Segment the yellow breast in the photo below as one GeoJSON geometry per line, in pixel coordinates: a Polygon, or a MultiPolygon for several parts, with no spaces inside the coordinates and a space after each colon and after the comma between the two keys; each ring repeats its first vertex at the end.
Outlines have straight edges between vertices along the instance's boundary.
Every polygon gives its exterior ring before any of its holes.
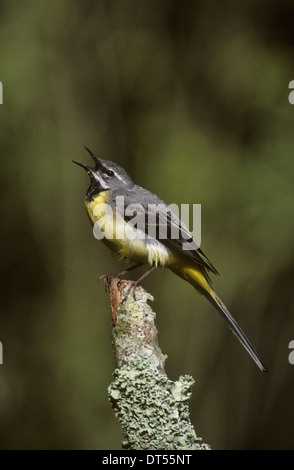
{"type": "Polygon", "coordinates": [[[130,226],[121,215],[117,214],[115,208],[108,204],[109,192],[107,191],[99,194],[92,201],[86,201],[86,208],[91,221],[93,225],[93,232],[95,237],[100,239],[110,248],[119,254],[122,258],[139,263],[160,266],[168,265],[169,251],[161,242],[154,240],[152,243],[148,240],[137,237],[133,238],[128,235],[130,226]]]}
{"type": "Polygon", "coordinates": [[[107,191],[101,193],[95,197],[95,198],[90,201],[85,200],[85,204],[87,212],[93,224],[98,221],[101,217],[103,217],[102,213],[105,211],[105,207],[108,199],[108,195],[107,191]]]}

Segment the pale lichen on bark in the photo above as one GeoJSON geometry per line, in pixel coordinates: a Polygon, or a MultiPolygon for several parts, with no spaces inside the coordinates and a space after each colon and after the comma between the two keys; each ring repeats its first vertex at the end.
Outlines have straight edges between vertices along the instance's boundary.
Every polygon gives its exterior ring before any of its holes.
{"type": "Polygon", "coordinates": [[[113,381],[108,389],[109,399],[123,430],[123,440],[122,445],[123,449],[144,450],[160,449],[173,450],[193,450],[210,449],[196,434],[189,417],[189,401],[194,380],[191,376],[182,376],[175,382],[170,380],[165,373],[164,365],[166,357],[162,352],[158,344],[158,337],[155,323],[156,315],[147,302],[154,298],[141,287],[137,287],[134,298],[132,292],[124,299],[130,286],[130,281],[122,281],[114,277],[108,277],[108,288],[111,302],[112,318],[112,342],[116,368],[113,381]]]}

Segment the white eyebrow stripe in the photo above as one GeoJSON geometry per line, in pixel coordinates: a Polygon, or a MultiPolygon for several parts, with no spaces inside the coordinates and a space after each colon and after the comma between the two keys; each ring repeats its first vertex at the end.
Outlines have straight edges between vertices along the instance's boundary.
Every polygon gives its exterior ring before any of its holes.
{"type": "Polygon", "coordinates": [[[113,170],[111,171],[114,171],[115,174],[118,180],[119,179],[121,181],[123,181],[122,177],[118,174],[117,173],[116,171],[113,170]]]}

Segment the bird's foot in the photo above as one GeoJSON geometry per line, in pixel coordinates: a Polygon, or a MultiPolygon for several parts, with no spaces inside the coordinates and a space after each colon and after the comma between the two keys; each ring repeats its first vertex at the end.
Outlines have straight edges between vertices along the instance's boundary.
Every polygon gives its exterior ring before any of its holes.
{"type": "Polygon", "coordinates": [[[136,302],[135,292],[140,283],[155,269],[155,266],[153,264],[138,280],[134,281],[127,281],[131,284],[130,285],[127,291],[123,300],[123,302],[125,302],[129,296],[132,290],[133,290],[133,297],[136,302]]]}
{"type": "Polygon", "coordinates": [[[114,277],[116,277],[116,275],[114,275],[111,273],[106,273],[108,274],[103,274],[98,277],[98,281],[97,279],[98,285],[103,279],[103,283],[105,292],[107,292],[108,286],[108,282],[114,277]]]}
{"type": "Polygon", "coordinates": [[[126,302],[126,301],[131,293],[132,291],[134,301],[136,301],[137,300],[135,294],[135,292],[140,283],[140,279],[136,280],[138,281],[128,281],[129,286],[128,287],[124,296],[122,300],[123,303],[126,302]]]}
{"type": "Polygon", "coordinates": [[[108,273],[103,275],[99,276],[98,281],[98,285],[100,281],[103,280],[104,284],[104,288],[106,292],[107,290],[107,285],[109,281],[110,280],[115,277],[117,277],[119,278],[124,275],[142,266],[143,265],[139,263],[139,264],[134,265],[123,271],[117,274],[108,273]]]}

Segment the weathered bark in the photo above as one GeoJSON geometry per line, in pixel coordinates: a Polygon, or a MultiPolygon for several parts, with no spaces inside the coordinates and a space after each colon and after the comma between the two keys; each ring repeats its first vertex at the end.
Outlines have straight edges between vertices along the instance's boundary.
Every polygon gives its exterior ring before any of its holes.
{"type": "Polygon", "coordinates": [[[166,357],[159,348],[157,330],[155,324],[156,314],[147,303],[154,298],[141,287],[136,287],[135,298],[132,292],[126,296],[131,286],[131,281],[121,281],[115,277],[108,277],[107,282],[110,297],[112,316],[112,342],[116,368],[114,375],[114,380],[109,387],[109,399],[122,427],[123,433],[123,441],[122,445],[124,449],[143,450],[143,449],[192,450],[209,449],[208,445],[202,443],[201,438],[197,437],[189,417],[188,402],[191,396],[191,388],[194,382],[191,376],[181,376],[175,383],[167,377],[164,367],[166,357]]]}

